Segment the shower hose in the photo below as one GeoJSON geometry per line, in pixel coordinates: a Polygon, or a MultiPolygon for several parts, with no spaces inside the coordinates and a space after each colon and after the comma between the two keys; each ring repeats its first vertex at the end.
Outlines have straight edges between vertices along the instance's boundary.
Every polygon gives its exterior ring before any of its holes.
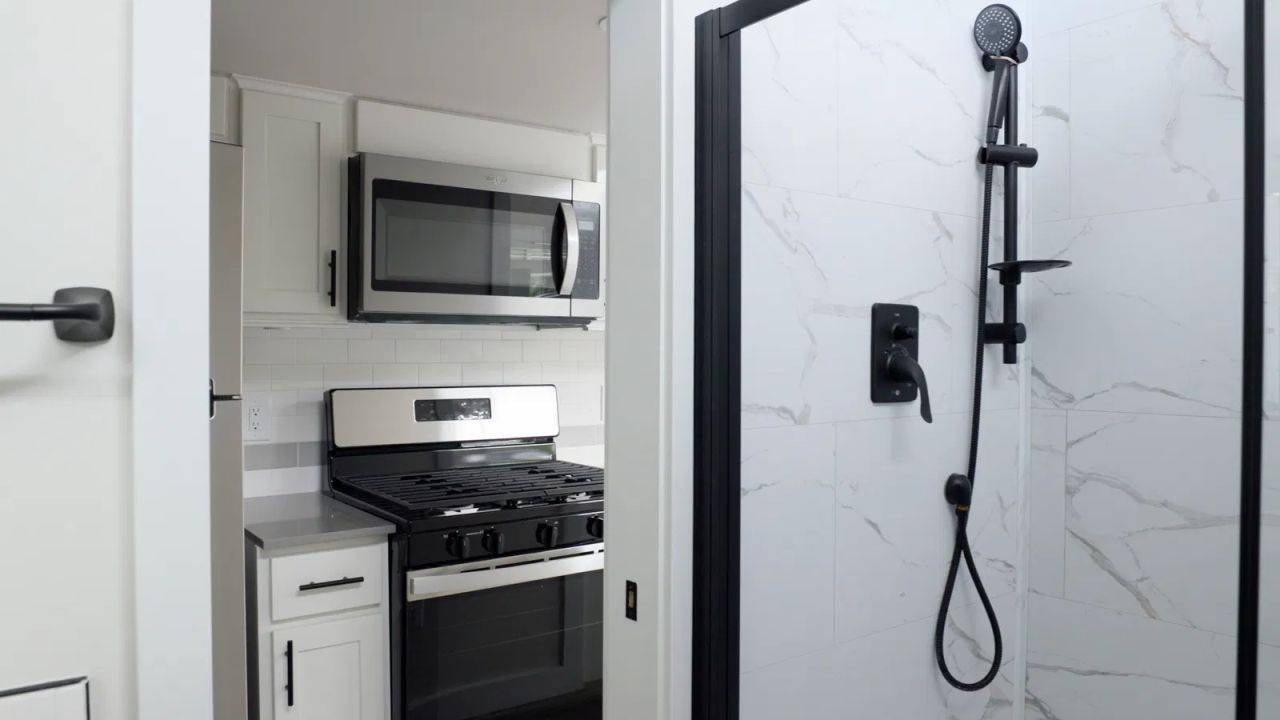
{"type": "Polygon", "coordinates": [[[988,289],[988,271],[994,173],[994,165],[986,164],[984,199],[980,244],[980,260],[977,299],[976,341],[972,408],[967,476],[958,479],[962,488],[958,496],[953,496],[949,480],[948,500],[954,503],[956,517],[955,542],[935,630],[935,655],[940,672],[949,684],[962,691],[973,692],[981,690],[990,685],[998,674],[1002,658],[1002,638],[996,614],[981,579],[973,557],[967,532],[973,483],[975,478],[979,443],[985,343],[986,310],[988,289]],[[994,652],[989,670],[980,680],[970,683],[962,681],[954,676],[947,665],[944,647],[944,638],[950,606],[962,558],[968,570],[990,623],[994,644],[994,652]]]}

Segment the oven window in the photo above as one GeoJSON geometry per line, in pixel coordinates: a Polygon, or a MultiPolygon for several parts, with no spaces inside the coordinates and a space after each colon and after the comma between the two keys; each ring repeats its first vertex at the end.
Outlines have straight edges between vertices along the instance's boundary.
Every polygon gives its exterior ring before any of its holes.
{"type": "Polygon", "coordinates": [[[596,571],[518,585],[408,603],[406,610],[404,657],[404,720],[600,720],[602,714],[603,572],[596,571]]]}
{"type": "Polygon", "coordinates": [[[553,297],[557,295],[553,270],[559,259],[555,233],[559,201],[554,199],[387,180],[373,180],[373,261],[371,283],[374,290],[447,293],[518,297],[553,297]]]}

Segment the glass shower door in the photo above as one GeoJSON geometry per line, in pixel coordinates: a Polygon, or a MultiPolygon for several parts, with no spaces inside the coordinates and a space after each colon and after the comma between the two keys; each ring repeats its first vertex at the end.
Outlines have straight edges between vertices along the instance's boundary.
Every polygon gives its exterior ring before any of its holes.
{"type": "MultiPolygon", "coordinates": [[[[1240,0],[1009,1],[1002,10],[980,0],[811,0],[759,19],[750,0],[722,12],[723,59],[737,85],[724,96],[732,149],[701,170],[727,182],[727,280],[700,290],[699,312],[737,325],[733,353],[706,378],[734,385],[733,650],[721,656],[736,683],[737,717],[747,719],[1227,720],[1235,716],[1240,551],[1243,308],[1240,280],[1244,263],[1244,3],[1240,0]],[[1003,68],[1014,103],[985,158],[1018,156],[1021,169],[992,168],[991,213],[985,213],[987,168],[978,150],[989,142],[993,89],[1003,68]],[[1007,30],[1020,42],[983,61],[979,46],[986,12],[1001,18],[986,37],[999,44],[1007,30]],[[976,387],[982,392],[976,460],[970,460],[976,387]],[[960,559],[948,612],[940,613],[952,561],[960,559]],[[1017,272],[985,265],[1026,260],[1053,261],[1017,272]],[[974,575],[980,577],[997,621],[993,629],[974,575]]],[[[1264,687],[1280,681],[1280,655],[1262,648],[1264,687]]],[[[1268,457],[1269,493],[1280,490],[1279,450],[1268,457]]],[[[1263,616],[1264,643],[1280,615],[1263,616]]],[[[1280,548],[1266,558],[1280,578],[1280,548]]]]}

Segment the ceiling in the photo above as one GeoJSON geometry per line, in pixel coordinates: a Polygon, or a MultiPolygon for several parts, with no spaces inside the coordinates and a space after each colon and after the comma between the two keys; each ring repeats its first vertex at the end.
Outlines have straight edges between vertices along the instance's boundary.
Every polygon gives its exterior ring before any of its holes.
{"type": "Polygon", "coordinates": [[[348,92],[358,96],[584,132],[606,132],[607,111],[607,34],[598,24],[607,11],[607,0],[213,0],[212,66],[216,73],[236,73],[348,92]]]}

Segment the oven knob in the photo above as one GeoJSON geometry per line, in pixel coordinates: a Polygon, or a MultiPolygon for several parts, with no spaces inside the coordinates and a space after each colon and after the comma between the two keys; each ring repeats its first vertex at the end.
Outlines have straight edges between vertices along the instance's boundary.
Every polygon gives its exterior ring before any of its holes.
{"type": "Polygon", "coordinates": [[[494,555],[499,555],[503,553],[505,549],[505,539],[504,534],[500,531],[491,529],[484,532],[482,539],[482,545],[484,549],[494,555]]]}
{"type": "Polygon", "coordinates": [[[560,531],[558,524],[550,523],[541,523],[536,530],[536,537],[539,543],[549,548],[553,548],[558,544],[560,531]]]}
{"type": "Polygon", "coordinates": [[[587,519],[586,528],[588,534],[599,539],[603,539],[604,523],[602,516],[592,516],[587,519]]]}
{"type": "Polygon", "coordinates": [[[465,559],[469,557],[470,553],[470,538],[465,534],[454,532],[446,539],[446,549],[449,554],[458,559],[465,559]]]}

